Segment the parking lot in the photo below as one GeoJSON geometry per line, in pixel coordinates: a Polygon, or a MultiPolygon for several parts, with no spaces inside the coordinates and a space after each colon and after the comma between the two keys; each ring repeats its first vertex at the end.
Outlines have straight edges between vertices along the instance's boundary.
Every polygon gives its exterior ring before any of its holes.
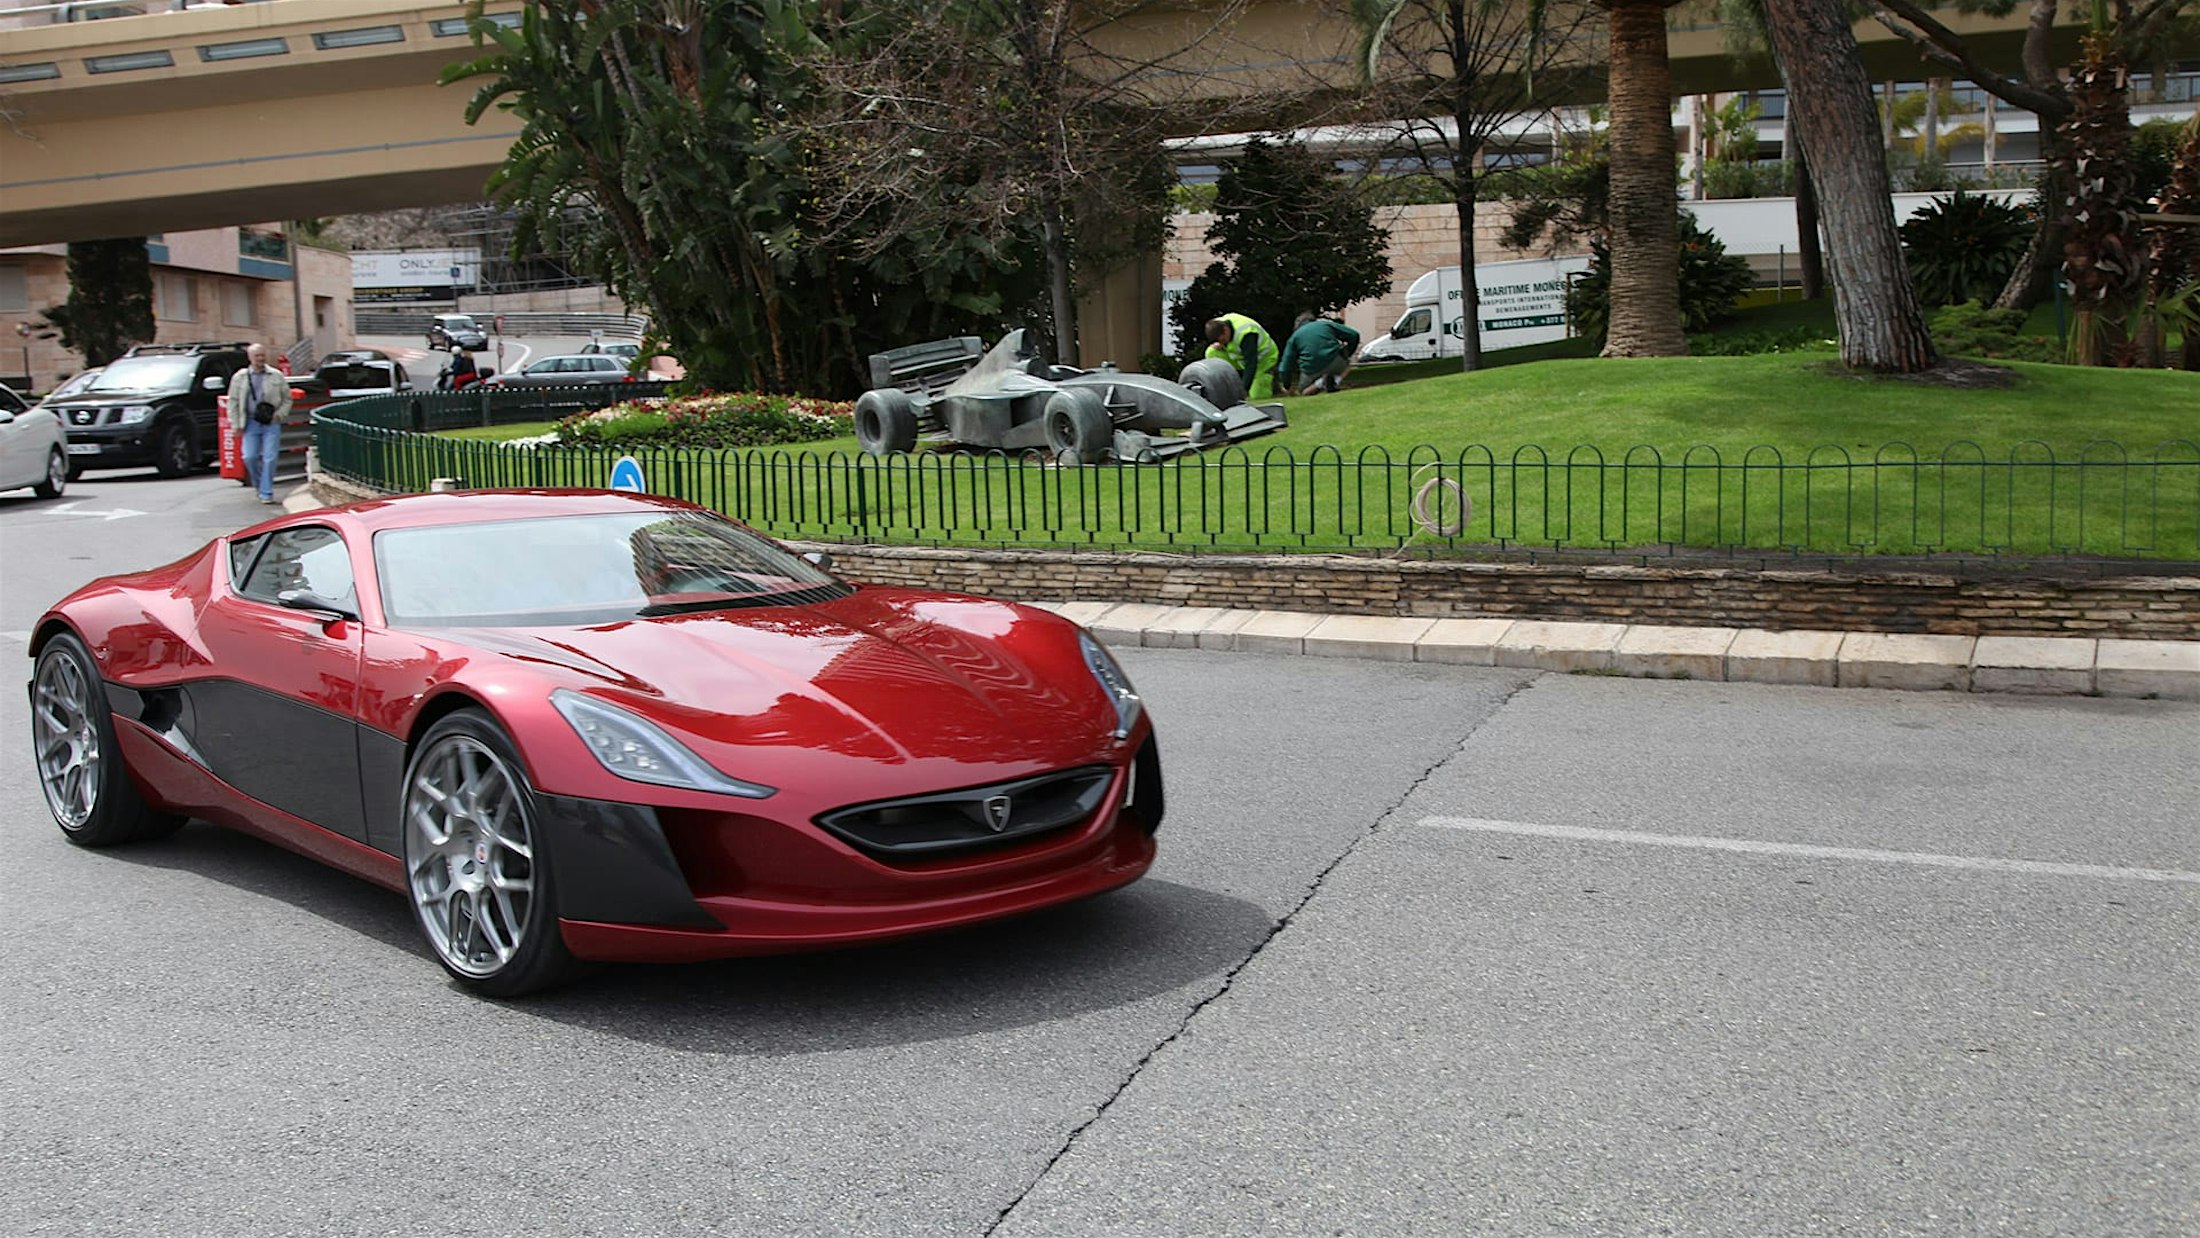
{"type": "MultiPolygon", "coordinates": [[[[0,938],[0,1129],[10,1232],[33,1234],[721,1234],[2192,1233],[2200,1222],[2200,707],[2175,703],[1841,691],[1132,648],[1120,652],[1161,727],[1171,807],[1154,873],[1118,894],[1022,920],[859,952],[603,972],[542,999],[499,1006],[447,984],[394,896],[245,837],[195,824],[170,841],[106,854],[70,848],[50,823],[29,769],[23,694],[0,692],[0,846],[9,874],[0,938]]],[[[91,474],[58,505],[0,495],[0,658],[26,676],[22,637],[44,605],[88,576],[161,562],[263,514],[234,483],[91,474]]]]}

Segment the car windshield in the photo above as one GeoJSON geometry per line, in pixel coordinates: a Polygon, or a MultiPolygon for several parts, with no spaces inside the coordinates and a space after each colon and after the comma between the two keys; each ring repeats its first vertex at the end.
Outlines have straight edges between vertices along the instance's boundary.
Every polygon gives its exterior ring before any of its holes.
{"type": "Polygon", "coordinates": [[[89,388],[103,371],[98,369],[93,369],[79,374],[67,380],[49,394],[48,399],[65,398],[75,395],[89,388]]]}
{"type": "Polygon", "coordinates": [[[119,391],[159,391],[189,387],[199,363],[196,357],[180,355],[124,357],[113,362],[84,390],[88,393],[119,391]]]}
{"type": "Polygon", "coordinates": [[[455,330],[477,330],[476,321],[467,316],[445,316],[440,320],[446,329],[455,330]]]}
{"type": "Polygon", "coordinates": [[[393,367],[388,363],[354,362],[348,364],[323,367],[318,376],[330,390],[366,388],[386,388],[394,386],[393,367]]]}
{"type": "Polygon", "coordinates": [[[374,541],[384,611],[392,627],[507,626],[574,626],[709,610],[797,604],[843,596],[849,587],[781,547],[714,514],[657,510],[385,530],[374,541]]]}

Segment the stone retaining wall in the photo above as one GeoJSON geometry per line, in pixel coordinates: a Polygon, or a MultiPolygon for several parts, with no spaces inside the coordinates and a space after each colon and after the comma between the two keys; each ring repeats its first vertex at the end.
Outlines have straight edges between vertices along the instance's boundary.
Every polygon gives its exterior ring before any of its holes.
{"type": "MultiPolygon", "coordinates": [[[[1727,568],[1573,565],[1404,560],[1312,555],[1243,556],[886,547],[795,543],[832,554],[836,571],[855,581],[985,594],[1017,600],[1143,602],[1175,606],[1415,617],[1517,617],[1691,626],[2012,636],[2059,635],[2148,640],[2200,640],[2200,578],[2131,576],[2099,579],[1968,579],[1922,572],[1857,573],[1727,568]]],[[[313,492],[324,503],[351,502],[374,494],[316,474],[313,492]]]]}

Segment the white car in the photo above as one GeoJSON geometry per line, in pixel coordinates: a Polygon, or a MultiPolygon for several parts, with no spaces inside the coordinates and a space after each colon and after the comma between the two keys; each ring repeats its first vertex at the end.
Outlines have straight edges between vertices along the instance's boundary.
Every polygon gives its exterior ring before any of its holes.
{"type": "Polygon", "coordinates": [[[64,492],[69,476],[65,431],[59,414],[49,409],[34,409],[11,389],[0,384],[0,491],[32,486],[41,498],[57,498],[64,492]]]}

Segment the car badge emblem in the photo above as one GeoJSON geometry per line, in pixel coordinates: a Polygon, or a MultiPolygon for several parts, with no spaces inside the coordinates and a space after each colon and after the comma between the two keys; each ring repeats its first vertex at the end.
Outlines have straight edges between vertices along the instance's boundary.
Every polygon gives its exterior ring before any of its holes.
{"type": "Polygon", "coordinates": [[[987,826],[993,832],[998,833],[1004,830],[1009,823],[1012,811],[1012,798],[1006,795],[996,795],[986,799],[983,804],[987,826]]]}
{"type": "Polygon", "coordinates": [[[81,425],[90,423],[92,419],[92,414],[90,410],[80,409],[73,411],[73,421],[77,424],[81,425]]]}

